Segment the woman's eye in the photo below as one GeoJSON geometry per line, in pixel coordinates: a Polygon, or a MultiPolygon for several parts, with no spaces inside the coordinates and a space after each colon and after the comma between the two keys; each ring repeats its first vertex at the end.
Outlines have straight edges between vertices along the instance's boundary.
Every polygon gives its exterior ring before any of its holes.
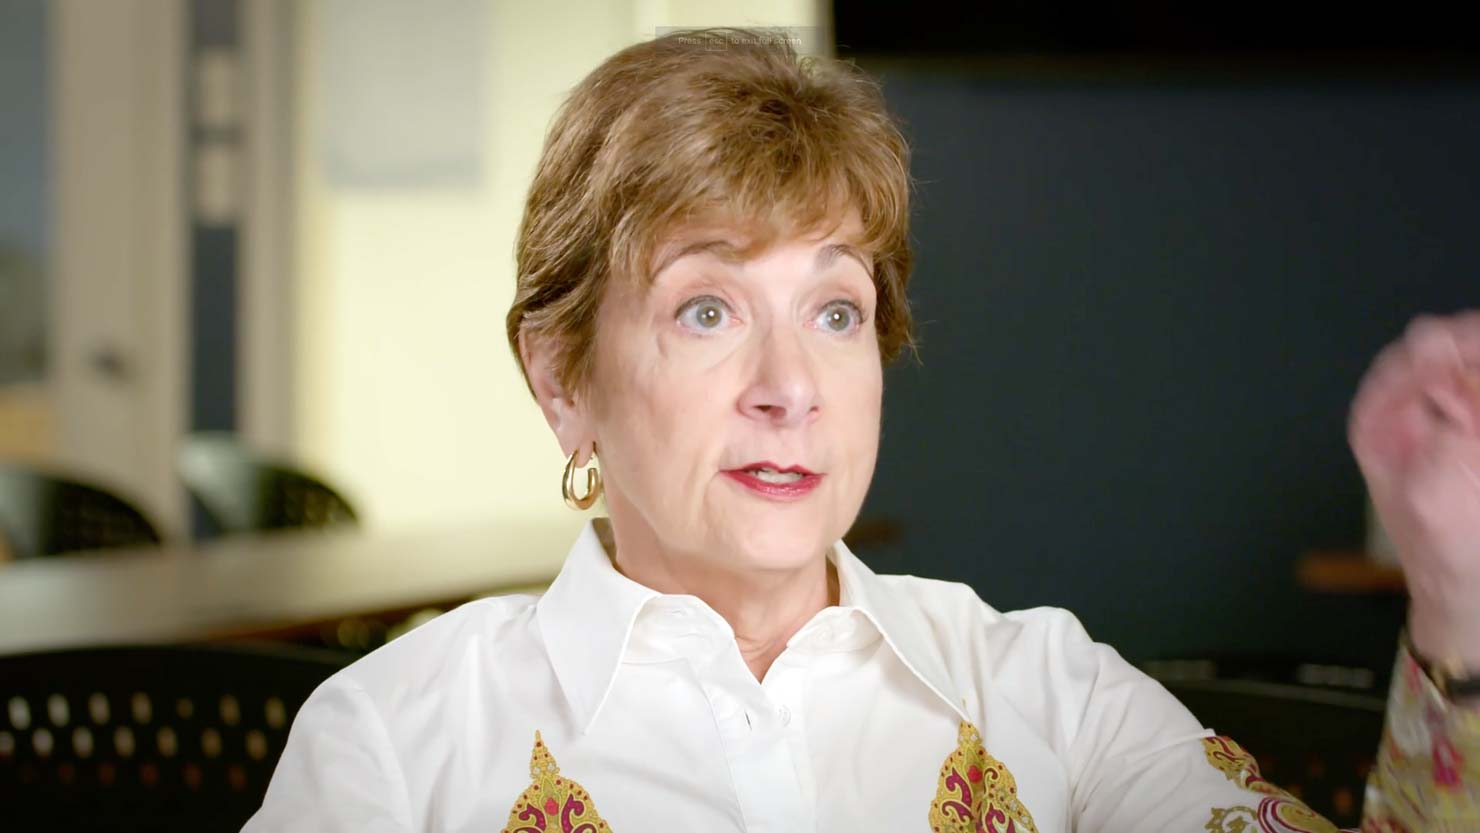
{"type": "Polygon", "coordinates": [[[817,324],[826,331],[836,333],[849,333],[859,325],[862,317],[861,312],[857,306],[850,301],[838,300],[830,303],[822,310],[817,319],[817,324]]]}
{"type": "Polygon", "coordinates": [[[729,320],[730,315],[727,305],[719,299],[711,296],[705,296],[690,300],[681,307],[677,316],[680,323],[693,330],[704,332],[712,332],[722,329],[729,320]]]}

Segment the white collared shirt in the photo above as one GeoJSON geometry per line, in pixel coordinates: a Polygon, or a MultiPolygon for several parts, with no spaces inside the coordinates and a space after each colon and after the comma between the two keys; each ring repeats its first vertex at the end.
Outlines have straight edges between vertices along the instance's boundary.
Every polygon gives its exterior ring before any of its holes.
{"type": "Polygon", "coordinates": [[[262,808],[246,831],[495,831],[777,833],[796,831],[978,831],[1137,833],[1234,829],[1241,818],[1251,831],[1299,805],[1262,781],[1242,749],[1215,738],[1161,686],[1087,635],[1072,614],[1054,607],[999,613],[963,584],[873,573],[839,542],[830,554],[840,582],[840,605],[822,610],[792,637],[761,683],[748,671],[727,622],[695,596],[659,594],[615,571],[594,527],[588,523],[546,594],[489,598],[461,606],[370,654],[323,683],[298,713],[262,808]]]}

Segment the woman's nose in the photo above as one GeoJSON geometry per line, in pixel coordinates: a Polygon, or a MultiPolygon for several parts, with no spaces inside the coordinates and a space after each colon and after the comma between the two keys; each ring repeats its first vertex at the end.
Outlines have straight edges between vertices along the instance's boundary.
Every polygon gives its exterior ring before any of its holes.
{"type": "Polygon", "coordinates": [[[811,357],[807,355],[799,337],[793,334],[771,332],[760,345],[752,382],[742,395],[739,404],[742,412],[751,418],[761,420],[778,427],[800,425],[815,418],[819,412],[820,402],[816,376],[811,357]]]}

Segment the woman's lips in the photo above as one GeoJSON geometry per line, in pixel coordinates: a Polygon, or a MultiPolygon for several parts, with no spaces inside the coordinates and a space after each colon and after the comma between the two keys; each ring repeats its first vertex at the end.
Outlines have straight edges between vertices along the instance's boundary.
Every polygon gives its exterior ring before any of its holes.
{"type": "Polygon", "coordinates": [[[823,475],[793,468],[803,476],[791,482],[779,483],[763,480],[746,470],[726,470],[722,473],[760,496],[775,500],[795,500],[805,497],[820,484],[823,475]]]}

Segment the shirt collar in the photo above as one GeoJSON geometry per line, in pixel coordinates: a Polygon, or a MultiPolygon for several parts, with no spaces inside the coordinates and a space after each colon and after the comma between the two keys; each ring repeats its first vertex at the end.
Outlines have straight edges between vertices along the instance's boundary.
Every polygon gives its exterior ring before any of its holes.
{"type": "Polygon", "coordinates": [[[930,622],[917,604],[892,587],[849,550],[841,540],[834,544],[830,557],[838,572],[840,591],[839,606],[857,608],[870,620],[897,657],[916,677],[964,720],[970,720],[965,711],[965,705],[948,671],[943,654],[930,622]]]}
{"type": "MultiPolygon", "coordinates": [[[[588,521],[574,543],[558,576],[536,605],[536,616],[553,668],[581,731],[587,731],[599,714],[614,681],[639,614],[647,604],[663,595],[618,573],[608,557],[598,526],[609,523],[604,517],[588,521]]],[[[829,554],[840,579],[840,607],[859,609],[879,632],[898,658],[919,680],[964,719],[968,720],[925,616],[916,606],[905,601],[839,541],[829,554]]]]}

